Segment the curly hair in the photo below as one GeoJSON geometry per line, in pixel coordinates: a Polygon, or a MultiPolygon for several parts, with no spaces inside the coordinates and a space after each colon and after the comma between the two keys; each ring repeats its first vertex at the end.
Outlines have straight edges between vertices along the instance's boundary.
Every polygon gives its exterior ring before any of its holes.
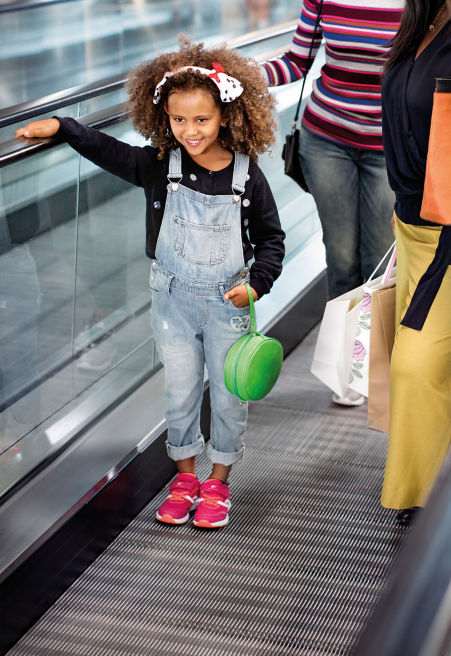
{"type": "Polygon", "coordinates": [[[136,130],[146,138],[151,140],[153,146],[159,149],[158,157],[162,160],[164,153],[179,146],[172,133],[168,115],[165,109],[169,93],[177,89],[185,91],[200,88],[206,89],[221,110],[221,117],[228,127],[220,129],[218,139],[223,147],[249,155],[252,160],[257,161],[259,153],[263,153],[274,142],[276,125],[273,117],[274,99],[267,89],[266,83],[254,60],[241,56],[235,51],[227,49],[225,45],[218,47],[206,49],[203,43],[193,44],[184,37],[180,37],[180,51],[161,55],[151,61],[143,63],[130,73],[128,83],[129,100],[126,107],[136,130]],[[183,71],[169,78],[161,89],[161,98],[158,104],[153,103],[155,88],[167,71],[175,71],[184,66],[196,66],[211,69],[213,62],[220,62],[227,74],[238,79],[243,87],[243,93],[236,99],[229,103],[221,102],[218,88],[210,78],[195,71],[183,71]]]}

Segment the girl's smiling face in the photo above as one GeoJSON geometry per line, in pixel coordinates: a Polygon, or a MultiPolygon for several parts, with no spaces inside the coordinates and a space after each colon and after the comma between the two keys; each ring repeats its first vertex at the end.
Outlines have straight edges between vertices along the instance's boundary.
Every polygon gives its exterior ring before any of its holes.
{"type": "Polygon", "coordinates": [[[221,145],[218,140],[219,131],[221,126],[221,110],[208,92],[202,88],[198,88],[187,91],[179,90],[169,93],[166,109],[169,116],[170,126],[176,140],[183,145],[191,157],[201,165],[211,169],[210,164],[223,154],[225,149],[221,145]]]}

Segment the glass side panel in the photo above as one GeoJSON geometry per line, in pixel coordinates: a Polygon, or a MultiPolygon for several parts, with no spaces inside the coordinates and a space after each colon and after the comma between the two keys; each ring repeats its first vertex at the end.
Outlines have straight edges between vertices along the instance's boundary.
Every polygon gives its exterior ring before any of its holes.
{"type": "MultiPolygon", "coordinates": [[[[2,208],[0,232],[0,495],[43,460],[61,448],[82,428],[138,386],[159,366],[150,327],[149,261],[144,253],[144,200],[142,191],[124,183],[82,159],[66,145],[1,170],[2,208]]],[[[139,138],[126,122],[109,129],[111,133],[130,142],[139,143],[139,138]]]]}
{"type": "MultiPolygon", "coordinates": [[[[77,227],[77,248],[75,282],[76,290],[74,313],[74,354],[78,357],[77,366],[79,371],[94,377],[120,363],[138,348],[149,342],[151,336],[149,316],[150,298],[148,283],[150,264],[145,255],[145,201],[142,189],[134,187],[103,171],[88,161],[82,159],[80,169],[79,213],[77,227]]],[[[136,145],[145,143],[132,129],[129,123],[113,126],[107,132],[119,139],[136,145]]]]}
{"type": "Polygon", "coordinates": [[[51,3],[44,6],[33,6],[1,14],[0,65],[0,77],[2,81],[1,107],[3,108],[73,87],[93,82],[108,77],[126,73],[141,61],[153,57],[156,53],[173,49],[179,33],[184,33],[191,39],[211,44],[229,40],[247,32],[289,21],[295,21],[299,13],[299,2],[295,0],[211,0],[156,0],[125,3],[114,0],[78,0],[73,2],[51,3]]]}
{"type": "Polygon", "coordinates": [[[48,405],[54,402],[40,392],[43,381],[70,356],[73,331],[75,248],[79,157],[66,147],[62,147],[0,170],[2,202],[0,237],[0,404],[2,410],[0,424],[0,446],[4,450],[35,428],[49,413],[48,405]],[[66,178],[72,182],[69,186],[64,185],[66,178]]]}

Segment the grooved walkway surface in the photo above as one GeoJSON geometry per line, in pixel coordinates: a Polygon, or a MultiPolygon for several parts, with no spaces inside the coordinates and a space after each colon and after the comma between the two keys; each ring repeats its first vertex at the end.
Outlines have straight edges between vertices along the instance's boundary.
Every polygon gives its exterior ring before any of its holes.
{"type": "MultiPolygon", "coordinates": [[[[232,506],[230,526],[210,532],[195,529],[191,524],[177,527],[160,525],[154,521],[155,511],[167,492],[165,488],[133,521],[8,654],[12,656],[69,654],[73,656],[153,655],[158,656],[348,655],[381,591],[406,531],[396,525],[395,512],[384,509],[379,504],[387,437],[366,427],[366,405],[360,408],[340,408],[330,403],[331,392],[309,373],[316,330],[286,360],[280,380],[267,399],[251,406],[245,458],[231,473],[232,506]]],[[[208,462],[201,460],[198,477],[207,478],[208,462]]]]}

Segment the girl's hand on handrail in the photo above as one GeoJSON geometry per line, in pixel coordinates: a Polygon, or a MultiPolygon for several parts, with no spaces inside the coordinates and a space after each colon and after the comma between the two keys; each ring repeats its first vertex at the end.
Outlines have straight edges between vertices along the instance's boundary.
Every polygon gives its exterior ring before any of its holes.
{"type": "Polygon", "coordinates": [[[47,119],[30,123],[24,127],[20,128],[15,131],[15,139],[22,136],[27,138],[34,137],[49,137],[53,136],[58,132],[60,125],[58,119],[52,118],[51,119],[47,119]]]}

